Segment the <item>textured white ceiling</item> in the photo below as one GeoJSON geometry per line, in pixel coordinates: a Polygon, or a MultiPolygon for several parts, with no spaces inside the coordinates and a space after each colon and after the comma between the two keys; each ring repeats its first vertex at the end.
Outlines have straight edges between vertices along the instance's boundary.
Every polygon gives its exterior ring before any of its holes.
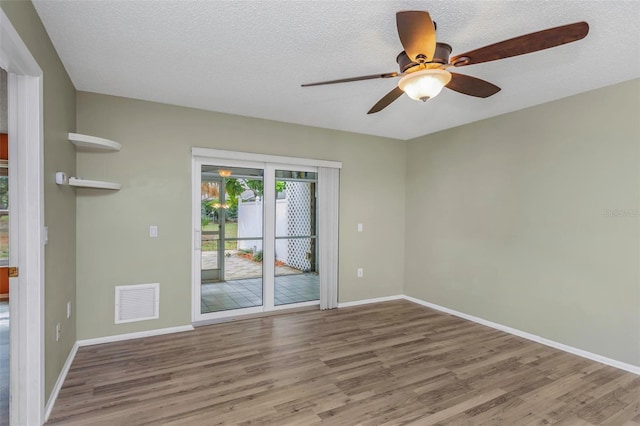
{"type": "Polygon", "coordinates": [[[81,90],[320,127],[404,139],[408,139],[597,88],[640,77],[640,1],[452,1],[178,1],[55,1],[35,0],[35,6],[76,88],[81,90]],[[501,87],[502,91],[489,99],[479,99],[448,90],[424,104],[403,96],[380,113],[367,115],[368,109],[397,84],[397,79],[373,80],[301,89],[301,83],[396,71],[395,57],[402,49],[395,27],[395,12],[401,10],[428,10],[436,23],[438,40],[452,45],[454,55],[522,34],[584,20],[590,24],[590,34],[581,41],[524,56],[460,68],[456,72],[483,78],[501,87]]]}

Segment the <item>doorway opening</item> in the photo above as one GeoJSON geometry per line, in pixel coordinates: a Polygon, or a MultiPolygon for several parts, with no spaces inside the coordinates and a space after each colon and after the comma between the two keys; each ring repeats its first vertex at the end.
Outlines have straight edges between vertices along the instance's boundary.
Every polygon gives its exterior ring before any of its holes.
{"type": "Polygon", "coordinates": [[[276,170],[276,194],[275,255],[276,262],[275,273],[275,305],[278,306],[319,300],[319,287],[317,237],[317,172],[301,172],[289,170],[276,170]]]}
{"type": "Polygon", "coordinates": [[[42,424],[45,416],[44,391],[44,251],[43,236],[44,232],[43,157],[43,72],[33,57],[4,12],[0,8],[0,65],[7,73],[7,91],[9,186],[8,204],[11,208],[11,220],[9,224],[9,265],[16,268],[10,279],[10,297],[9,308],[11,325],[9,335],[10,390],[9,407],[10,424],[42,424]]]}
{"type": "Polygon", "coordinates": [[[233,167],[206,164],[201,166],[201,237],[200,314],[264,306],[265,286],[263,261],[265,249],[264,232],[264,208],[275,209],[275,238],[272,242],[275,260],[273,264],[274,277],[271,281],[274,287],[267,292],[274,297],[267,305],[278,306],[319,301],[319,289],[316,221],[317,211],[316,195],[317,173],[309,171],[303,172],[284,170],[275,170],[274,203],[265,203],[264,168],[233,167]]]}
{"type": "Polygon", "coordinates": [[[214,165],[202,165],[201,175],[201,314],[236,309],[263,306],[263,255],[262,240],[263,206],[262,199],[264,191],[263,170],[254,168],[225,167],[214,165]]]}
{"type": "Polygon", "coordinates": [[[192,148],[193,158],[193,205],[192,321],[199,322],[279,310],[319,305],[322,309],[330,309],[337,306],[337,236],[338,188],[340,163],[336,162],[199,148],[192,148]]]}
{"type": "Polygon", "coordinates": [[[9,292],[9,276],[8,272],[9,260],[9,207],[8,198],[9,194],[8,167],[8,108],[7,85],[7,71],[0,67],[0,426],[9,425],[9,400],[10,361],[9,357],[10,349],[9,343],[10,329],[9,292]]]}

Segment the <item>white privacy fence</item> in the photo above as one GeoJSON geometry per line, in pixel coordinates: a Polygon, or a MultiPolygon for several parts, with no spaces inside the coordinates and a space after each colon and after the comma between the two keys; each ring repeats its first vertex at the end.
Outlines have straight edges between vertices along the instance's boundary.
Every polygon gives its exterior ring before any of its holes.
{"type": "MultiPolygon", "coordinates": [[[[292,236],[309,235],[311,228],[312,211],[310,185],[302,182],[287,182],[285,190],[285,198],[276,200],[276,236],[292,236]]],[[[246,202],[240,201],[238,205],[238,238],[259,238],[255,240],[244,240],[238,241],[238,249],[259,251],[263,249],[261,239],[262,231],[263,204],[261,198],[254,201],[246,202]]],[[[277,239],[275,250],[276,260],[280,261],[291,267],[304,271],[311,270],[311,239],[277,239]]]]}
{"type": "MultiPolygon", "coordinates": [[[[245,202],[240,201],[238,205],[238,238],[251,238],[255,236],[256,240],[242,240],[238,241],[238,249],[259,251],[263,250],[262,243],[262,228],[263,204],[260,200],[245,202]]],[[[286,229],[287,217],[286,213],[287,205],[287,201],[283,199],[276,201],[276,230],[286,229]]],[[[276,259],[285,263],[288,255],[286,240],[276,240],[276,259]]]]}

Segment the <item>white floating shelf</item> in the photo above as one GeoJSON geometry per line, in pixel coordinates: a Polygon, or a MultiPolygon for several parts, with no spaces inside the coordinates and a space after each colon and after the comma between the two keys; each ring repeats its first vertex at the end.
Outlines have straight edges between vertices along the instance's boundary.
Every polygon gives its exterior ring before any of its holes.
{"type": "Polygon", "coordinates": [[[74,133],[69,133],[68,136],[69,141],[74,144],[78,148],[89,150],[116,151],[118,151],[121,149],[121,144],[117,142],[107,139],[86,135],[74,133]]]}
{"type": "Polygon", "coordinates": [[[93,188],[104,189],[117,190],[121,189],[122,184],[109,182],[91,180],[74,177],[69,177],[69,185],[76,187],[93,188]]]}

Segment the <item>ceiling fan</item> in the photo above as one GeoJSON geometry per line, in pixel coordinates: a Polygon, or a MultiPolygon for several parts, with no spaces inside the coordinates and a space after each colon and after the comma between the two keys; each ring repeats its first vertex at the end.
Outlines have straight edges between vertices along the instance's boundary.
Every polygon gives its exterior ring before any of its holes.
{"type": "Polygon", "coordinates": [[[401,77],[397,86],[383,97],[369,110],[368,114],[379,112],[405,93],[413,99],[425,101],[434,97],[445,87],[463,94],[483,98],[491,96],[501,90],[498,86],[481,79],[463,74],[448,72],[447,68],[466,66],[530,53],[583,39],[588,34],[589,28],[587,22],[579,22],[548,29],[524,35],[486,46],[449,58],[452,47],[446,43],[436,42],[436,26],[427,11],[402,11],[396,13],[396,21],[399,37],[404,50],[395,58],[401,71],[347,78],[306,84],[301,85],[305,87],[383,78],[401,77]]]}

